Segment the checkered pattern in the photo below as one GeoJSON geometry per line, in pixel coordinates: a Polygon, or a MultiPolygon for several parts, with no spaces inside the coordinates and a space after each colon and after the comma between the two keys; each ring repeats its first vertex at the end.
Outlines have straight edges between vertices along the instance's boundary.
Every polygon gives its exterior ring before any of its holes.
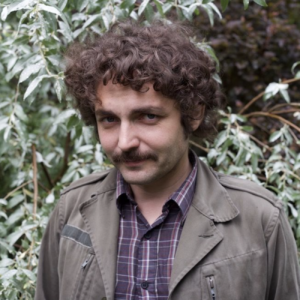
{"type": "Polygon", "coordinates": [[[116,300],[166,300],[168,297],[168,287],[176,251],[185,219],[191,203],[194,194],[197,171],[196,156],[191,153],[190,160],[193,165],[193,169],[179,189],[167,200],[163,207],[161,216],[150,226],[139,210],[131,195],[130,187],[123,179],[120,172],[117,177],[117,206],[121,215],[119,228],[118,255],[116,280],[115,297],[116,300]]]}

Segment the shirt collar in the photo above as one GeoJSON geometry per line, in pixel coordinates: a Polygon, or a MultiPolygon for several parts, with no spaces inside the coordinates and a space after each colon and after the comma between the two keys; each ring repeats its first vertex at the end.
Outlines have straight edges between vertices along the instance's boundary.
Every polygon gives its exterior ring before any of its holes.
{"type": "MultiPolygon", "coordinates": [[[[184,221],[191,204],[195,190],[197,173],[197,162],[196,164],[198,158],[194,152],[190,151],[189,154],[189,159],[192,166],[192,170],[180,187],[167,199],[163,209],[165,209],[172,199],[176,203],[181,211],[184,221]]],[[[125,202],[129,200],[133,205],[137,205],[133,198],[130,186],[124,179],[118,170],[117,176],[116,201],[117,207],[122,217],[122,206],[125,202]]]]}

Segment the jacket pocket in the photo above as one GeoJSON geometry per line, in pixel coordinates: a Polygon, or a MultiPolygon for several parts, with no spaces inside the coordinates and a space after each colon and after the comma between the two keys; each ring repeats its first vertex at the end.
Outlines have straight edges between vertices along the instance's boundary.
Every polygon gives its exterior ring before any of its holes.
{"type": "Polygon", "coordinates": [[[75,286],[73,295],[71,299],[74,300],[87,300],[89,299],[88,295],[92,281],[93,274],[93,262],[95,255],[94,253],[90,251],[86,256],[83,261],[79,261],[78,269],[79,269],[77,277],[75,282],[75,286]]]}
{"type": "Polygon", "coordinates": [[[206,279],[208,287],[210,297],[212,297],[209,299],[214,300],[218,300],[216,292],[216,288],[214,276],[212,275],[208,276],[207,275],[206,279]]]}

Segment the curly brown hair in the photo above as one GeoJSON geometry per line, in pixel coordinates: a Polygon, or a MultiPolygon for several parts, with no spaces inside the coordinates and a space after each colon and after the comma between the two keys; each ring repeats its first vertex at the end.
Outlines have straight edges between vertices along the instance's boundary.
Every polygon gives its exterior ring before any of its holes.
{"type": "Polygon", "coordinates": [[[192,133],[196,136],[203,138],[211,138],[216,132],[217,112],[225,103],[225,99],[220,90],[219,84],[214,80],[213,75],[216,71],[214,63],[205,52],[200,49],[189,39],[190,29],[178,24],[165,24],[158,22],[146,27],[136,23],[129,22],[117,23],[106,33],[85,44],[77,43],[70,46],[65,55],[67,62],[65,74],[65,82],[69,93],[73,95],[84,122],[88,125],[93,125],[97,129],[94,107],[95,102],[99,101],[96,95],[97,88],[101,82],[105,85],[110,81],[130,87],[136,91],[145,92],[144,83],[152,82],[154,89],[176,102],[181,113],[181,121],[187,137],[192,133]],[[204,118],[197,130],[192,132],[190,121],[196,118],[195,114],[198,110],[200,104],[205,106],[205,113],[204,118]]]}

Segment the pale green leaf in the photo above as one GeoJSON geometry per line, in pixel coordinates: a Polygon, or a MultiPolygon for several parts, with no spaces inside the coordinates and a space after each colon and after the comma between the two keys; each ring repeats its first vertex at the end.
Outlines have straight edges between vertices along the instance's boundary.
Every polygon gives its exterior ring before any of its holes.
{"type": "Polygon", "coordinates": [[[300,66],[300,61],[296,62],[295,62],[292,67],[291,70],[292,74],[296,75],[295,74],[295,69],[299,64],[300,66]]]}
{"type": "Polygon", "coordinates": [[[14,270],[10,270],[2,275],[1,278],[2,282],[4,280],[7,280],[11,278],[15,275],[17,274],[17,270],[13,269],[14,270]]]}
{"type": "Polygon", "coordinates": [[[32,0],[25,0],[21,1],[16,1],[8,6],[5,6],[2,12],[1,17],[2,21],[5,21],[7,17],[11,12],[16,11],[23,9],[29,8],[30,6],[33,2],[32,0]]]}
{"type": "Polygon", "coordinates": [[[46,75],[43,75],[36,77],[29,85],[24,95],[24,99],[26,99],[37,87],[41,81],[45,78],[49,78],[52,76],[46,75]]]}
{"type": "Polygon", "coordinates": [[[20,237],[25,233],[17,228],[19,227],[16,227],[17,231],[14,232],[7,236],[6,239],[11,247],[12,246],[20,239],[20,237]]]}
{"type": "Polygon", "coordinates": [[[51,193],[46,197],[45,202],[48,203],[53,203],[55,199],[54,195],[55,194],[51,193]]]}
{"type": "Polygon", "coordinates": [[[60,123],[66,122],[70,117],[76,114],[76,111],[73,109],[69,109],[62,111],[56,118],[54,122],[54,125],[56,125],[60,123]]]}
{"type": "Polygon", "coordinates": [[[254,2],[264,7],[267,7],[267,2],[266,4],[265,0],[253,0],[254,2]]]}
{"type": "Polygon", "coordinates": [[[31,75],[35,74],[40,71],[43,66],[41,63],[35,63],[37,64],[30,65],[25,68],[20,75],[19,82],[20,83],[28,79],[31,75]]]}
{"type": "Polygon", "coordinates": [[[164,3],[162,7],[163,11],[164,15],[165,14],[172,8],[173,4],[169,2],[165,2],[167,3],[164,3]]]}
{"type": "Polygon", "coordinates": [[[218,8],[217,7],[214,3],[208,3],[209,6],[212,7],[212,8],[219,17],[221,19],[222,19],[222,15],[218,8]]]}
{"type": "Polygon", "coordinates": [[[290,98],[288,93],[287,90],[283,89],[280,89],[279,91],[282,96],[286,102],[290,103],[290,98]]]}
{"type": "Polygon", "coordinates": [[[31,271],[27,269],[22,269],[22,272],[30,279],[34,282],[36,282],[36,278],[35,274],[31,271]]]}
{"type": "Polygon", "coordinates": [[[0,262],[0,268],[1,268],[13,265],[15,262],[14,260],[6,257],[7,258],[2,258],[0,262]]]}
{"type": "Polygon", "coordinates": [[[229,1],[230,0],[221,0],[221,5],[223,13],[226,9],[227,9],[229,1]]]}
{"type": "Polygon", "coordinates": [[[2,217],[6,219],[8,218],[6,214],[7,213],[5,213],[1,211],[0,212],[0,217],[2,217]]]}
{"type": "Polygon", "coordinates": [[[244,9],[246,10],[249,6],[249,4],[250,0],[243,0],[244,9]]]}
{"type": "Polygon", "coordinates": [[[158,11],[162,18],[163,17],[164,17],[163,7],[163,3],[162,2],[158,0],[154,0],[156,6],[158,11]]]}
{"type": "Polygon", "coordinates": [[[9,139],[11,131],[11,126],[8,125],[5,130],[4,133],[4,138],[3,136],[5,142],[6,141],[9,139]]]}
{"type": "Polygon", "coordinates": [[[137,0],[125,0],[121,3],[120,7],[123,9],[127,9],[134,5],[136,1],[137,0]]]}
{"type": "Polygon", "coordinates": [[[140,5],[138,11],[138,15],[140,16],[144,11],[150,0],[143,0],[143,1],[140,5]]]}

